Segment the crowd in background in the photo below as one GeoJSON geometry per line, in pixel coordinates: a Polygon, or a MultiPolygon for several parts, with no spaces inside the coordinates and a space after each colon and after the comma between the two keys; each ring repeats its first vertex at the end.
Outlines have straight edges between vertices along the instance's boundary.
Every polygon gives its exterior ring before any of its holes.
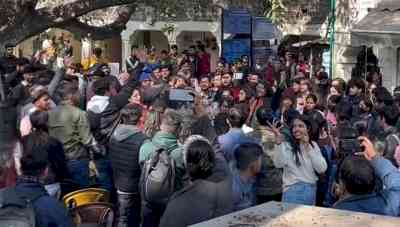
{"type": "Polygon", "coordinates": [[[271,56],[266,63],[253,68],[247,55],[231,64],[220,58],[215,72],[211,72],[210,57],[201,41],[181,52],[176,45],[159,52],[151,47],[145,62],[136,56],[137,47],[133,46],[131,55],[125,62],[128,71],[112,76],[110,68],[102,58],[102,49],[95,48],[89,67],[71,62],[72,50],[66,41],[61,65],[12,56],[13,47],[9,45],[5,56],[0,59],[2,88],[2,101],[17,109],[18,117],[15,127],[18,131],[18,138],[12,143],[13,149],[2,171],[4,187],[16,186],[19,192],[42,191],[42,197],[34,202],[39,226],[69,226],[73,225],[65,208],[58,203],[65,182],[71,182],[78,189],[96,186],[111,191],[117,214],[117,226],[169,227],[187,226],[270,201],[278,201],[394,216],[400,216],[400,120],[400,87],[391,92],[382,86],[382,76],[377,68],[371,69],[364,78],[354,77],[347,81],[339,78],[331,79],[321,65],[316,73],[310,73],[310,64],[302,53],[285,52],[276,62],[271,56]],[[151,177],[151,168],[161,167],[162,178],[168,180],[169,190],[155,185],[151,177]]]}

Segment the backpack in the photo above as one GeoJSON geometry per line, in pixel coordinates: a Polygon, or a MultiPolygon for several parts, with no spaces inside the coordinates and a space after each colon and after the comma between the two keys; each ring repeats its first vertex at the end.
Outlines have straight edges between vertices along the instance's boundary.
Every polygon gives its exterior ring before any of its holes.
{"type": "Polygon", "coordinates": [[[142,170],[141,178],[140,183],[141,191],[141,195],[144,201],[149,203],[156,204],[166,205],[169,199],[174,192],[175,188],[175,162],[169,155],[166,149],[162,148],[159,148],[152,154],[149,160],[145,161],[142,170]]]}
{"type": "Polygon", "coordinates": [[[33,206],[33,202],[43,196],[44,196],[43,192],[37,193],[32,193],[28,195],[22,195],[13,188],[9,188],[1,191],[0,194],[0,226],[15,227],[33,227],[37,226],[35,212],[33,206]]]}

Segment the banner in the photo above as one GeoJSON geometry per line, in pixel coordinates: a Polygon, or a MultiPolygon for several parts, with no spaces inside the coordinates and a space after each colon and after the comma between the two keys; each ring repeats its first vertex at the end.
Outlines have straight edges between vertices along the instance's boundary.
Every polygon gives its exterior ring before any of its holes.
{"type": "Polygon", "coordinates": [[[246,55],[250,57],[251,51],[251,40],[249,39],[234,39],[230,40],[224,40],[223,43],[223,51],[222,56],[226,59],[228,63],[233,63],[238,59],[239,59],[244,55],[246,55]]]}
{"type": "Polygon", "coordinates": [[[223,31],[224,33],[237,34],[251,34],[251,16],[247,10],[224,10],[223,17],[223,31]]]}

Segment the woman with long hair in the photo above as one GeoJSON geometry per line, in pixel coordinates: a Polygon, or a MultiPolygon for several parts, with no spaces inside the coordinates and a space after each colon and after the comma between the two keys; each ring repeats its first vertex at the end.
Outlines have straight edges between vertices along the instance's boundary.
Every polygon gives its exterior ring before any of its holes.
{"type": "Polygon", "coordinates": [[[50,136],[49,137],[47,124],[48,120],[48,113],[41,111],[36,111],[30,115],[30,120],[32,124],[32,133],[29,135],[32,137],[37,139],[35,140],[43,141],[43,144],[48,144],[44,148],[48,154],[48,159],[50,166],[48,176],[44,179],[45,187],[50,196],[57,198],[59,198],[61,194],[61,187],[60,183],[64,181],[68,176],[68,171],[66,165],[66,161],[65,154],[63,149],[63,145],[56,139],[50,136]]]}
{"type": "Polygon", "coordinates": [[[283,169],[283,202],[307,205],[314,205],[316,201],[316,184],[318,180],[318,174],[323,174],[327,168],[327,164],[321,153],[320,149],[315,141],[319,138],[313,138],[312,134],[313,128],[312,122],[306,116],[297,116],[294,120],[291,126],[291,134],[292,138],[287,141],[284,140],[280,130],[276,125],[270,125],[271,129],[276,134],[276,144],[274,149],[269,152],[273,160],[275,167],[283,169]]]}

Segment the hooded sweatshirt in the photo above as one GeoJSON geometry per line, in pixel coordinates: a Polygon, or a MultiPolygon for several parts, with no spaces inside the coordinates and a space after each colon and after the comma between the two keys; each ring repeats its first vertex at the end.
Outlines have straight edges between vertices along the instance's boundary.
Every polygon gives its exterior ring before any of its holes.
{"type": "Polygon", "coordinates": [[[151,140],[144,143],[140,150],[140,156],[139,161],[142,165],[146,160],[150,159],[151,155],[159,148],[163,148],[167,151],[169,155],[175,162],[176,170],[175,168],[176,174],[176,186],[175,191],[180,190],[183,186],[183,179],[185,171],[183,160],[183,152],[182,147],[179,146],[176,136],[170,133],[159,131],[154,136],[151,140]]]}
{"type": "Polygon", "coordinates": [[[116,187],[118,191],[128,193],[139,193],[139,186],[141,170],[139,163],[139,154],[140,148],[144,142],[147,138],[141,131],[138,127],[131,125],[122,125],[124,124],[118,126],[111,137],[109,149],[110,149],[110,154],[109,152],[116,187]]]}

